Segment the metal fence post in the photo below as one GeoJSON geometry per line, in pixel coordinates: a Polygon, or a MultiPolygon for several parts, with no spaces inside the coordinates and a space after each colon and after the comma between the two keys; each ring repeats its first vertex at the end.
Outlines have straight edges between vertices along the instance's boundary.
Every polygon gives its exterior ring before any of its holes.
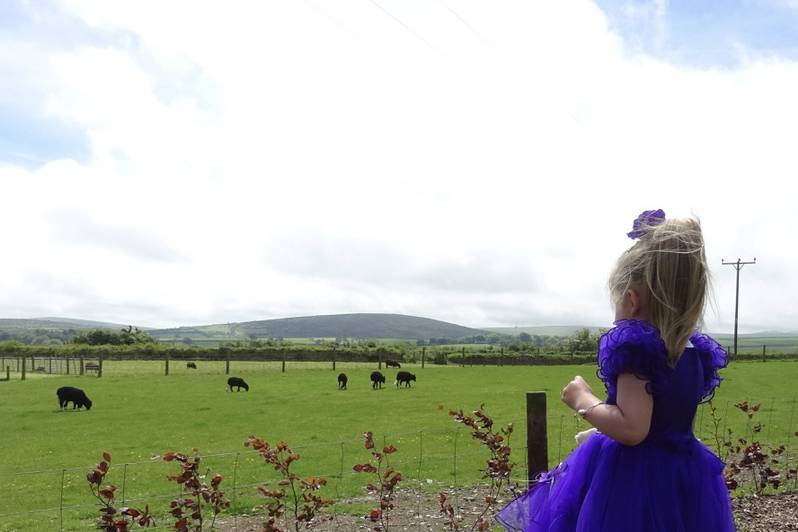
{"type": "Polygon", "coordinates": [[[123,506],[125,503],[126,477],[127,469],[128,464],[124,462],[123,467],[123,476],[122,483],[121,500],[123,506]]]}
{"type": "Polygon", "coordinates": [[[419,431],[419,456],[417,474],[418,481],[420,482],[421,480],[422,461],[423,457],[423,431],[419,431]]]}
{"type": "Polygon", "coordinates": [[[548,470],[547,426],[546,409],[546,392],[526,392],[527,449],[528,479],[531,483],[538,474],[548,470]]]}
{"type": "Polygon", "coordinates": [[[60,490],[60,499],[59,512],[60,530],[64,531],[63,530],[63,503],[64,485],[65,469],[62,469],[61,481],[60,490]]]}
{"type": "Polygon", "coordinates": [[[234,528],[238,529],[237,528],[237,474],[239,462],[240,452],[237,452],[235,457],[233,477],[233,495],[232,502],[234,521],[234,528]]]}
{"type": "Polygon", "coordinates": [[[336,499],[340,498],[340,486],[342,482],[343,475],[344,469],[344,443],[342,440],[340,443],[340,456],[339,473],[339,477],[338,482],[336,486],[336,499]]]}
{"type": "Polygon", "coordinates": [[[459,428],[454,430],[453,445],[453,486],[456,487],[457,485],[457,440],[459,433],[459,428]]]}

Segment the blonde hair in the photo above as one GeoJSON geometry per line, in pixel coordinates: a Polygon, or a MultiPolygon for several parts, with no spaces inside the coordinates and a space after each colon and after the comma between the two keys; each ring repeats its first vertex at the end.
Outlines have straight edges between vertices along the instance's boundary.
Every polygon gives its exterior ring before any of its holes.
{"type": "Polygon", "coordinates": [[[609,279],[609,289],[615,306],[620,305],[627,290],[631,288],[645,292],[641,295],[647,302],[647,318],[660,332],[667,350],[670,366],[675,365],[688,342],[690,336],[702,321],[709,284],[709,275],[700,223],[697,219],[687,218],[683,219],[667,219],[659,225],[641,227],[644,233],[637,242],[620,257],[609,279]]]}

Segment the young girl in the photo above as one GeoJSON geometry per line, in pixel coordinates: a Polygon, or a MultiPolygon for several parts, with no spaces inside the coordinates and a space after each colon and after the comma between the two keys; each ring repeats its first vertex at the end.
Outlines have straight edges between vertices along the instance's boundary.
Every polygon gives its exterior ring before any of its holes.
{"type": "Polygon", "coordinates": [[[708,273],[700,224],[694,219],[665,219],[664,211],[658,210],[641,213],[628,236],[639,240],[621,256],[608,282],[616,312],[615,327],[602,336],[599,343],[597,376],[605,383],[606,399],[600,400],[581,376],[577,376],[562,391],[562,400],[597,429],[556,468],[541,475],[528,491],[504,508],[497,517],[507,530],[529,532],[610,532],[721,532],[734,530],[729,497],[722,474],[724,463],[693,435],[693,424],[698,404],[711,398],[721,379],[716,371],[726,365],[726,353],[717,342],[696,330],[701,321],[708,284],[708,273]]]}

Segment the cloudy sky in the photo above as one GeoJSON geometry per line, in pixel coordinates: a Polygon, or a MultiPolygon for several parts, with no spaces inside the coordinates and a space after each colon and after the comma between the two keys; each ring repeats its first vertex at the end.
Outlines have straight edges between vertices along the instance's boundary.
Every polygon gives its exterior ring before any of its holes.
{"type": "Polygon", "coordinates": [[[0,6],[0,317],[67,316],[152,326],[209,323],[348,312],[391,312],[425,316],[472,326],[607,324],[613,319],[604,283],[616,257],[632,243],[625,235],[642,209],[663,208],[670,216],[697,216],[702,220],[714,280],[716,308],[705,317],[710,331],[732,330],[735,271],[720,260],[758,258],[741,272],[741,330],[798,330],[797,164],[798,128],[798,0],[667,1],[279,0],[241,2],[58,0],[2,0],[0,6]]]}

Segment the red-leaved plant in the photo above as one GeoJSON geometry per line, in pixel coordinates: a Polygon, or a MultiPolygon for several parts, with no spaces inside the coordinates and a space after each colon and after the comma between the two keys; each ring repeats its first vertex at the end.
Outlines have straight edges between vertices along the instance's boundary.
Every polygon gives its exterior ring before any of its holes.
{"type": "Polygon", "coordinates": [[[263,486],[258,486],[258,492],[268,499],[264,507],[267,511],[268,519],[263,526],[264,532],[284,532],[278,526],[278,520],[286,513],[286,501],[293,505],[294,529],[298,532],[302,526],[309,528],[321,518],[321,512],[323,508],[332,505],[334,500],[320,496],[317,492],[327,484],[326,479],[314,476],[301,478],[290,470],[292,464],[300,459],[299,455],[292,450],[285,442],[279,442],[274,448],[266,440],[250,436],[244,443],[245,447],[251,447],[260,454],[262,458],[279,472],[282,478],[278,483],[279,489],[273,489],[263,486]],[[290,500],[287,496],[286,487],[290,488],[290,500]]]}
{"type": "Polygon", "coordinates": [[[765,446],[755,439],[755,435],[761,432],[763,427],[760,422],[753,423],[754,416],[760,411],[761,404],[751,404],[745,401],[733,405],[747,415],[750,433],[749,438],[739,437],[733,442],[732,431],[728,428],[728,434],[723,444],[726,449],[726,466],[724,474],[728,490],[736,490],[745,475],[751,479],[756,494],[761,495],[768,486],[778,490],[783,480],[796,479],[796,469],[788,467],[783,475],[779,468],[781,456],[786,450],[785,445],[774,446],[770,445],[765,446]]]}
{"type": "Polygon", "coordinates": [[[484,404],[480,404],[480,408],[472,412],[472,416],[467,415],[461,410],[448,412],[455,421],[472,429],[471,436],[489,450],[490,455],[483,470],[483,477],[489,481],[489,491],[483,500],[485,505],[481,513],[470,527],[464,524],[462,519],[458,517],[452,504],[447,501],[447,496],[444,492],[439,493],[440,510],[446,518],[444,524],[448,529],[457,531],[466,529],[484,531],[489,530],[491,520],[489,516],[493,514],[503,488],[509,487],[511,492],[515,493],[515,488],[509,481],[514,464],[510,462],[511,449],[508,443],[514,427],[511,423],[494,431],[494,420],[484,411],[484,404]]]}
{"type": "Polygon", "coordinates": [[[229,507],[229,502],[219,488],[224,477],[218,474],[212,477],[210,486],[206,485],[204,479],[211,473],[207,471],[205,475],[201,475],[199,471],[201,457],[197,449],[193,449],[193,458],[182,453],[168,452],[163,455],[163,460],[169,462],[176,461],[181,464],[180,473],[166,477],[180,485],[185,496],[181,495],[170,501],[170,512],[177,520],[174,525],[174,529],[180,532],[197,532],[202,531],[205,522],[203,514],[203,506],[209,506],[213,514],[209,529],[213,529],[217,515],[225,508],[229,507]]]}
{"type": "Polygon", "coordinates": [[[402,474],[393,467],[386,464],[387,467],[383,471],[383,466],[389,455],[397,452],[396,446],[390,445],[384,446],[381,452],[376,450],[372,432],[365,432],[364,437],[364,448],[371,451],[372,457],[370,461],[362,464],[354,464],[353,469],[356,473],[374,474],[374,482],[370,482],[366,487],[369,493],[377,496],[379,506],[371,511],[367,517],[374,523],[373,531],[387,532],[389,528],[389,519],[390,513],[394,508],[394,497],[396,486],[402,479],[402,474]]]}
{"type": "Polygon", "coordinates": [[[131,526],[136,524],[142,527],[155,526],[155,521],[150,515],[148,506],[143,510],[127,507],[117,510],[115,506],[115,496],[117,487],[112,484],[100,487],[109,470],[111,459],[110,453],[103,451],[103,460],[97,464],[93,470],[88,473],[86,477],[92,494],[100,503],[100,517],[96,527],[107,532],[127,532],[131,526]]]}

